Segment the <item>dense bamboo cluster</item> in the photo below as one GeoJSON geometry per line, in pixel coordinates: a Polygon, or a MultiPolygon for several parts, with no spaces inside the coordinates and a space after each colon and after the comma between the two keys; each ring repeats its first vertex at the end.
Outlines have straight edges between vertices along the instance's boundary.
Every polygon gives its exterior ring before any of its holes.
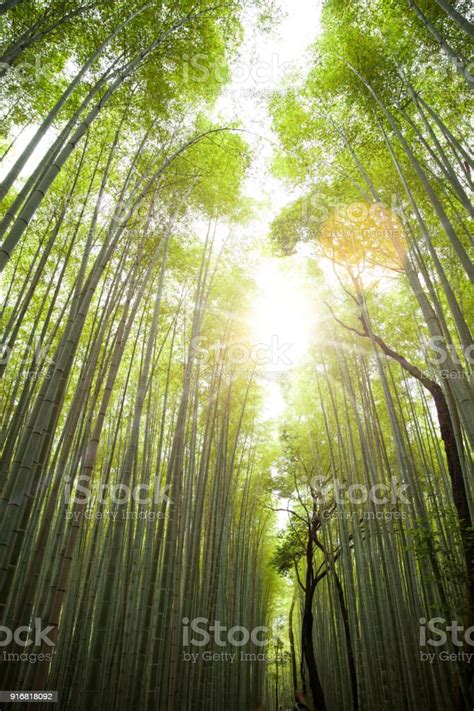
{"type": "Polygon", "coordinates": [[[262,377],[270,367],[248,358],[254,235],[248,239],[248,216],[256,212],[244,189],[252,154],[241,124],[224,124],[213,111],[243,33],[242,16],[267,22],[274,3],[106,2],[22,0],[1,3],[2,164],[0,234],[2,286],[0,382],[2,413],[0,480],[0,690],[58,690],[61,709],[260,710],[291,708],[296,697],[318,711],[439,710],[473,708],[474,614],[473,451],[474,447],[472,197],[474,163],[469,148],[469,111],[472,107],[472,25],[467,2],[362,0],[349,3],[326,0],[307,75],[283,87],[268,100],[274,131],[274,172],[298,197],[276,214],[268,238],[280,255],[304,254],[319,316],[305,358],[280,377],[286,408],[278,422],[264,421],[262,377]],[[433,644],[433,619],[443,632],[457,627],[439,646],[433,644]],[[202,633],[225,624],[225,636],[202,633]],[[229,627],[252,639],[241,643],[229,627]],[[20,640],[26,627],[35,641],[20,640]]]}
{"type": "Polygon", "coordinates": [[[0,533],[2,623],[13,630],[38,618],[49,631],[34,660],[14,660],[18,650],[7,647],[1,666],[1,689],[58,689],[62,708],[236,708],[261,696],[264,679],[261,668],[242,664],[238,674],[218,673],[212,664],[183,660],[182,619],[200,617],[255,626],[266,622],[269,588],[262,571],[268,514],[256,507],[255,469],[259,462],[255,386],[250,372],[240,372],[221,357],[213,357],[212,344],[219,342],[219,355],[236,336],[234,305],[245,297],[243,273],[228,242],[215,244],[218,218],[232,218],[239,205],[239,183],[247,160],[242,140],[195,112],[204,111],[211,88],[184,81],[184,69],[171,64],[200,45],[215,57],[226,54],[225,35],[236,22],[229,11],[183,4],[106,6],[26,3],[8,18],[4,58],[15,69],[24,53],[31,58],[39,46],[43,62],[65,63],[43,39],[57,41],[63,28],[70,36],[75,66],[51,83],[51,97],[24,96],[6,82],[7,125],[19,131],[29,111],[34,128],[16,153],[1,187],[7,209],[2,220],[2,265],[6,270],[3,316],[2,402],[5,415],[2,433],[2,489],[0,533]],[[51,137],[43,156],[22,181],[18,179],[44,135],[51,137]],[[84,20],[98,26],[80,38],[84,20]],[[172,105],[179,90],[183,95],[178,105],[172,105]]]}
{"type": "Polygon", "coordinates": [[[273,240],[286,253],[293,251],[299,240],[313,240],[318,246],[314,256],[333,274],[331,285],[321,274],[317,279],[327,318],[310,364],[288,387],[294,421],[283,426],[282,493],[293,495],[289,505],[290,528],[281,541],[274,560],[281,572],[295,575],[300,588],[301,652],[306,661],[306,684],[317,708],[469,708],[473,699],[472,643],[462,634],[472,626],[474,607],[474,567],[472,449],[473,445],[472,330],[472,159],[468,147],[468,117],[472,84],[469,59],[472,53],[472,27],[463,4],[423,3],[328,3],[323,8],[323,33],[315,46],[314,63],[301,90],[283,92],[274,98],[273,115],[283,148],[276,168],[302,187],[305,195],[284,209],[273,224],[273,240]],[[437,636],[430,627],[434,618],[442,631],[458,624],[461,635],[437,636]]]}

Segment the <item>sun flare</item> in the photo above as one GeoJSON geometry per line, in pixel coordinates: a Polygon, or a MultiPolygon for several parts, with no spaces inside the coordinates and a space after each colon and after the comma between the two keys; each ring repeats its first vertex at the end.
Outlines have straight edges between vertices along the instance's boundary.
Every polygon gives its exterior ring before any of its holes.
{"type": "Polygon", "coordinates": [[[254,348],[260,348],[262,352],[267,354],[270,361],[267,365],[274,371],[285,371],[301,362],[310,344],[317,319],[317,315],[307,276],[304,270],[304,265],[291,258],[284,260],[277,258],[265,257],[257,267],[255,274],[257,290],[251,309],[247,316],[247,323],[251,342],[254,348]]]}

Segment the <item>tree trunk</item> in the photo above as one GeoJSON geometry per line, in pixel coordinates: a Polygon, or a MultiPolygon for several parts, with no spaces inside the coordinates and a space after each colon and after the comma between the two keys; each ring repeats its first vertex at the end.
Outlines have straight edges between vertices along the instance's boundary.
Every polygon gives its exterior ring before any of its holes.
{"type": "Polygon", "coordinates": [[[402,356],[394,351],[379,337],[373,333],[364,314],[360,319],[364,329],[364,335],[377,344],[386,355],[397,362],[429,391],[433,397],[447,461],[453,499],[459,520],[464,559],[467,575],[467,605],[468,613],[467,618],[470,625],[474,612],[474,541],[468,498],[464,481],[461,460],[451,415],[445,395],[441,387],[435,382],[425,376],[417,367],[412,365],[402,356]]]}
{"type": "Polygon", "coordinates": [[[293,624],[293,616],[296,599],[296,589],[292,599],[292,600],[289,612],[289,638],[291,658],[291,665],[292,675],[293,689],[295,692],[298,686],[297,681],[297,672],[296,657],[295,642],[293,624]]]}
{"type": "Polygon", "coordinates": [[[302,648],[309,675],[309,683],[316,711],[326,711],[326,707],[324,695],[320,680],[315,657],[313,641],[313,624],[312,601],[312,595],[309,595],[305,603],[305,607],[302,624],[302,648]]]}

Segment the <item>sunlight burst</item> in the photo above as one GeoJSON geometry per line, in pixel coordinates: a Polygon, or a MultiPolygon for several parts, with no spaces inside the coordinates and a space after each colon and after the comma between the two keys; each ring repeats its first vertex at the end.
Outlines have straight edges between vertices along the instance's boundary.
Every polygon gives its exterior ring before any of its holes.
{"type": "Polygon", "coordinates": [[[255,346],[262,346],[262,352],[267,353],[270,362],[266,364],[267,368],[279,372],[287,370],[301,362],[309,346],[317,318],[317,314],[309,292],[308,279],[304,271],[304,266],[293,258],[285,260],[267,257],[262,259],[256,270],[257,293],[254,298],[252,307],[247,318],[251,341],[255,346]]]}

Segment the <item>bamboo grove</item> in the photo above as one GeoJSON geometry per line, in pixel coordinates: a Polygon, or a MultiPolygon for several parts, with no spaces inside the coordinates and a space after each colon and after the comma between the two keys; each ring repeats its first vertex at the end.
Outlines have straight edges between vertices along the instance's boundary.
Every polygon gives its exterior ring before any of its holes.
{"type": "Polygon", "coordinates": [[[287,199],[268,226],[260,226],[258,196],[248,194],[247,178],[257,170],[263,189],[266,178],[247,121],[224,122],[216,108],[249,28],[259,36],[279,25],[280,3],[261,0],[232,3],[11,0],[1,3],[0,91],[2,95],[0,265],[2,275],[0,529],[0,690],[58,692],[59,709],[282,710],[299,701],[314,711],[440,710],[474,707],[473,363],[472,160],[469,146],[474,76],[472,7],[463,0],[323,0],[320,28],[304,72],[289,73],[265,99],[272,130],[271,173],[286,187],[287,199]],[[270,420],[263,414],[269,364],[248,357],[252,344],[247,321],[257,289],[254,273],[255,253],[270,250],[283,264],[303,259],[317,325],[307,325],[309,346],[303,358],[278,375],[284,411],[270,420]]]}

